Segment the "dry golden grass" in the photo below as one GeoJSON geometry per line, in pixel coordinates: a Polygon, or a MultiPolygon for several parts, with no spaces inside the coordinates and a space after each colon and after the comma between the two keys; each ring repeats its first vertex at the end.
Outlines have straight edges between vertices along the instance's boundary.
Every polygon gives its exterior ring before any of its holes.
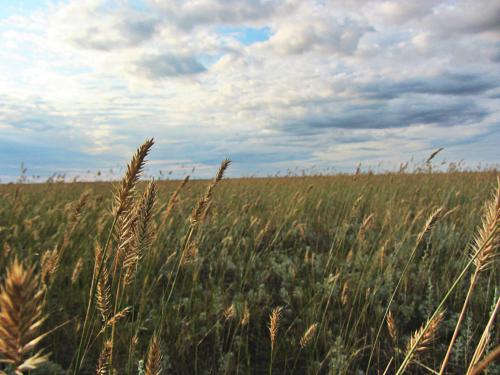
{"type": "MultiPolygon", "coordinates": [[[[55,327],[45,344],[53,353],[54,362],[75,374],[94,373],[103,374],[161,373],[200,374],[205,372],[225,374],[268,373],[378,373],[395,370],[398,374],[432,372],[445,353],[460,309],[464,311],[475,285],[470,329],[457,336],[456,347],[463,348],[464,343],[478,343],[473,357],[457,349],[446,370],[453,373],[471,373],[491,359],[491,345],[498,336],[492,327],[498,306],[487,320],[487,313],[498,278],[494,265],[498,251],[498,197],[489,203],[470,258],[461,250],[471,239],[479,219],[478,208],[496,176],[492,173],[446,174],[433,173],[372,175],[359,172],[354,176],[328,176],[222,180],[230,162],[224,160],[212,181],[173,181],[138,182],[153,143],[151,139],[138,148],[111,200],[107,200],[109,184],[56,185],[39,187],[26,185],[0,188],[0,222],[0,266],[7,267],[16,256],[35,261],[40,278],[31,266],[24,270],[36,278],[38,307],[47,302],[48,327],[55,327]],[[469,293],[459,287],[468,274],[468,267],[485,277],[473,276],[469,293]],[[415,332],[415,322],[428,321],[415,332]],[[406,350],[399,350],[398,343],[408,342],[406,350]],[[80,306],[87,300],[84,320],[80,306]]],[[[46,359],[32,350],[24,353],[20,364],[0,365],[0,371],[22,371],[46,359]]],[[[9,308],[0,306],[0,317],[9,308]]]]}
{"type": "Polygon", "coordinates": [[[429,350],[432,344],[437,338],[437,332],[439,327],[442,322],[444,317],[445,311],[442,311],[413,334],[407,344],[407,354],[413,347],[415,353],[419,354],[429,350]]]}
{"type": "Polygon", "coordinates": [[[318,324],[319,323],[312,323],[304,333],[299,342],[300,347],[303,348],[307,347],[311,342],[317,330],[318,324]]]}
{"type": "Polygon", "coordinates": [[[47,360],[48,356],[41,351],[33,353],[35,348],[46,335],[41,332],[41,327],[45,319],[43,312],[43,292],[40,287],[39,278],[35,273],[33,267],[25,267],[15,258],[8,268],[4,284],[0,292],[0,346],[1,362],[11,365],[17,374],[35,369],[47,360]]]}
{"type": "Polygon", "coordinates": [[[271,344],[271,350],[273,351],[275,347],[276,342],[278,333],[282,310],[282,306],[277,306],[279,307],[274,308],[271,313],[269,317],[269,324],[268,326],[271,344]]]}
{"type": "Polygon", "coordinates": [[[473,259],[475,267],[475,271],[470,281],[469,289],[464,302],[462,308],[446,353],[441,365],[439,373],[441,375],[443,374],[451,355],[453,347],[457,337],[468,306],[479,277],[481,273],[487,270],[493,263],[498,256],[498,252],[500,245],[500,178],[497,176],[497,188],[490,201],[485,205],[482,224],[475,239],[471,255],[473,259]]]}
{"type": "Polygon", "coordinates": [[[162,371],[161,363],[162,357],[160,345],[159,340],[156,334],[154,334],[151,339],[149,346],[147,355],[146,370],[146,375],[160,375],[162,371]]]}

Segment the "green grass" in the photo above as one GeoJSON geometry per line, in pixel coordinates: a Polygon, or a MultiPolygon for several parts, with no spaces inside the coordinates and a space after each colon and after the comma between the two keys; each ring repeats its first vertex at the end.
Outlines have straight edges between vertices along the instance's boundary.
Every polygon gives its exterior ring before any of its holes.
{"type": "MultiPolygon", "coordinates": [[[[368,374],[382,373],[392,358],[388,373],[395,373],[402,361],[408,338],[426,321],[468,261],[469,246],[481,220],[482,209],[496,183],[496,172],[458,173],[435,173],[302,177],[224,180],[217,186],[207,220],[193,233],[198,253],[179,266],[179,254],[172,256],[182,248],[190,227],[189,217],[209,181],[190,181],[182,191],[170,218],[164,219],[166,204],[179,181],[161,181],[153,218],[154,224],[152,241],[141,258],[134,281],[124,294],[122,307],[131,306],[130,314],[117,324],[113,364],[120,374],[137,373],[138,361],[146,359],[147,348],[154,331],[162,327],[160,336],[164,373],[181,374],[268,374],[270,361],[269,314],[277,306],[283,307],[272,363],[273,373],[322,374],[364,374],[373,350],[368,374]],[[450,213],[439,221],[417,249],[390,307],[397,329],[396,343],[392,340],[385,324],[375,345],[375,338],[389,300],[421,230],[430,214],[439,206],[450,213]],[[316,334],[306,348],[299,347],[300,336],[314,323],[318,323],[316,334]],[[250,313],[249,324],[241,324],[246,305],[250,313]],[[139,338],[135,350],[130,350],[133,334],[139,338]],[[227,318],[223,313],[232,306],[235,312],[227,318]]],[[[48,330],[64,324],[43,340],[42,345],[51,353],[51,362],[69,370],[77,350],[92,278],[95,242],[105,243],[113,218],[111,212],[114,185],[109,182],[0,185],[0,268],[4,270],[14,254],[37,266],[43,253],[61,245],[75,204],[83,192],[89,192],[88,200],[71,235],[46,296],[48,319],[43,326],[48,330]],[[82,271],[74,284],[70,281],[74,267],[80,258],[84,261],[82,271]]],[[[447,370],[451,373],[464,373],[489,317],[490,309],[499,294],[500,278],[498,268],[493,267],[480,278],[447,370]]],[[[419,362],[437,371],[445,353],[467,290],[468,275],[446,302],[446,315],[432,348],[418,357],[419,362]]],[[[104,336],[100,336],[92,342],[80,373],[94,373],[104,336]]],[[[412,362],[408,371],[413,374],[430,373],[421,366],[412,362]]],[[[97,317],[92,323],[94,338],[101,325],[97,317]]],[[[498,324],[490,342],[499,342],[498,324]]],[[[500,366],[491,366],[490,374],[500,374],[500,366]]]]}

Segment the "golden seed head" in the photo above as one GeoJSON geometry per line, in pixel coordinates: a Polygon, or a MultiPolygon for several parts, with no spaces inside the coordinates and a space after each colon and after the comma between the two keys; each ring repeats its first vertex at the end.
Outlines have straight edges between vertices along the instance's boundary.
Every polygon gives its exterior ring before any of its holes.
{"type": "Polygon", "coordinates": [[[276,340],[279,327],[279,325],[281,317],[282,308],[283,307],[279,306],[275,308],[274,308],[271,313],[270,315],[270,319],[268,328],[270,333],[271,345],[272,350],[274,350],[276,340]]]}
{"type": "Polygon", "coordinates": [[[305,348],[309,345],[317,330],[318,323],[313,323],[315,324],[310,325],[301,338],[299,344],[301,348],[305,348]]]}

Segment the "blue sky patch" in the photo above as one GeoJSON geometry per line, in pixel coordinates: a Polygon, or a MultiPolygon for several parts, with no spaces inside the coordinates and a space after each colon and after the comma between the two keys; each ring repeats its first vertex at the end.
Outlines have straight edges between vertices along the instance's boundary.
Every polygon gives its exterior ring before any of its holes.
{"type": "Polygon", "coordinates": [[[245,27],[235,27],[221,26],[223,27],[218,27],[216,31],[220,34],[234,37],[237,40],[246,45],[250,45],[257,42],[261,42],[265,41],[269,39],[272,33],[270,28],[266,26],[261,28],[245,27]]]}

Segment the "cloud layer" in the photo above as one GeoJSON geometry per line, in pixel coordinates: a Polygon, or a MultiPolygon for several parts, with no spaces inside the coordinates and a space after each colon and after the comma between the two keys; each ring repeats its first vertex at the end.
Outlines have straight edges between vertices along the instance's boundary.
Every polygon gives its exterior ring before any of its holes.
{"type": "Polygon", "coordinates": [[[395,165],[412,157],[423,158],[436,147],[446,147],[443,155],[452,160],[496,163],[500,162],[500,6],[497,1],[473,0],[409,2],[405,1],[261,0],[132,1],[76,0],[48,4],[40,9],[13,8],[0,15],[0,176],[5,182],[17,174],[21,160],[36,174],[47,175],[60,170],[75,175],[87,170],[108,169],[123,164],[138,143],[153,135],[159,142],[152,156],[152,173],[173,169],[178,175],[197,165],[202,176],[227,155],[235,160],[233,175],[273,173],[279,169],[312,167],[351,171],[359,161],[395,165]]]}

